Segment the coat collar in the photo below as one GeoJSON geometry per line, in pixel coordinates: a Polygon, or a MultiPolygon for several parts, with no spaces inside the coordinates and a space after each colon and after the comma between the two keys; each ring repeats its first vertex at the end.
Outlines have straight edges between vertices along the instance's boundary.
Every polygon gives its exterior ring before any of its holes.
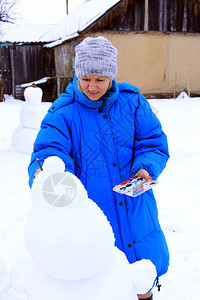
{"type": "Polygon", "coordinates": [[[104,105],[109,106],[113,103],[114,103],[118,96],[119,92],[119,88],[117,83],[116,80],[113,80],[112,82],[112,86],[109,92],[104,95],[100,100],[94,101],[93,101],[88,98],[82,93],[78,87],[78,80],[76,76],[74,76],[73,83],[73,88],[75,96],[75,101],[88,108],[98,108],[104,105]]]}

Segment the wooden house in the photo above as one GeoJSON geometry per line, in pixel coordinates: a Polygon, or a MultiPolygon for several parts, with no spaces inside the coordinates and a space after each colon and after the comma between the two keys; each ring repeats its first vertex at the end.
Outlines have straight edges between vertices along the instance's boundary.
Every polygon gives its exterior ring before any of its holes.
{"type": "Polygon", "coordinates": [[[72,80],[74,73],[74,50],[76,45],[84,38],[88,36],[97,36],[101,35],[109,39],[118,50],[118,68],[117,81],[120,82],[126,81],[138,86],[143,94],[149,94],[167,96],[176,94],[184,90],[188,91],[189,94],[196,95],[200,94],[200,0],[103,0],[91,0],[85,2],[70,14],[60,23],[54,26],[48,33],[50,39],[55,41],[46,46],[49,48],[53,48],[55,52],[55,63],[56,75],[58,83],[58,95],[63,91],[68,81],[72,80]]]}

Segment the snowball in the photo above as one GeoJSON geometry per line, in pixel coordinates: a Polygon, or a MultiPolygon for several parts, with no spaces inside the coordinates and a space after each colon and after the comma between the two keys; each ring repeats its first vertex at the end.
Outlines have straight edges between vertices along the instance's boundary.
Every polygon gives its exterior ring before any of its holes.
{"type": "Polygon", "coordinates": [[[156,268],[150,260],[146,260],[144,259],[140,261],[138,261],[130,265],[130,272],[132,280],[132,281],[137,292],[137,294],[144,294],[148,292],[153,286],[155,280],[157,276],[156,268]]]}
{"type": "Polygon", "coordinates": [[[45,209],[61,208],[69,204],[74,206],[79,206],[84,205],[84,202],[87,198],[87,192],[84,187],[80,180],[74,175],[68,172],[64,172],[65,168],[65,164],[59,157],[51,156],[44,161],[43,167],[43,171],[38,174],[35,179],[32,188],[32,198],[34,207],[40,210],[45,209]]]}
{"type": "Polygon", "coordinates": [[[25,128],[20,125],[16,128],[16,129],[12,137],[12,144],[16,151],[25,154],[31,154],[33,150],[33,145],[35,140],[38,133],[38,130],[29,128],[25,128]]]}
{"type": "MultiPolygon", "coordinates": [[[[112,257],[114,244],[114,237],[112,229],[102,212],[99,212],[97,207],[92,205],[80,210],[76,207],[70,210],[70,205],[62,210],[54,210],[46,214],[37,214],[33,211],[27,220],[25,227],[25,240],[28,251],[36,262],[45,272],[54,277],[65,280],[79,280],[93,276],[104,269],[112,257]]],[[[89,200],[88,204],[93,203],[89,200]]]]}
{"type": "Polygon", "coordinates": [[[63,161],[59,157],[55,156],[51,156],[46,159],[45,160],[43,166],[44,172],[48,172],[49,174],[51,173],[60,172],[64,172],[65,168],[65,165],[63,161]]]}
{"type": "Polygon", "coordinates": [[[24,91],[24,96],[26,101],[31,103],[35,105],[37,105],[41,103],[42,99],[43,92],[41,88],[37,87],[34,87],[33,86],[26,88],[24,91]]]}
{"type": "Polygon", "coordinates": [[[136,293],[128,276],[127,275],[126,265],[115,255],[114,256],[112,262],[106,267],[104,271],[97,274],[87,279],[76,281],[68,281],[60,280],[48,275],[33,263],[28,266],[26,277],[26,290],[28,299],[37,300],[44,300],[44,298],[50,300],[56,300],[54,299],[64,300],[68,299],[73,300],[109,300],[113,299],[118,300],[137,300],[136,293]]]}
{"type": "Polygon", "coordinates": [[[20,113],[20,123],[22,126],[23,127],[37,129],[39,130],[40,128],[41,123],[45,115],[45,113],[42,106],[38,106],[31,104],[33,103],[25,102],[21,108],[20,113]]]}

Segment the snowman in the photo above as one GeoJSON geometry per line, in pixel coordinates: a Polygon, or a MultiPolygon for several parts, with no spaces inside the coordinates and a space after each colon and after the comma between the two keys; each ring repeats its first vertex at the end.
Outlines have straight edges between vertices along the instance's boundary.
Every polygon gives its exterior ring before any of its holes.
{"type": "Polygon", "coordinates": [[[33,208],[25,223],[25,243],[31,258],[30,262],[22,262],[14,266],[12,273],[12,285],[18,292],[27,294],[27,300],[67,300],[108,300],[112,299],[119,300],[137,300],[137,294],[144,294],[151,289],[157,276],[155,266],[148,260],[142,260],[130,265],[124,253],[114,246],[115,241],[112,229],[106,217],[98,206],[89,198],[83,185],[76,176],[68,172],[64,172],[65,166],[62,160],[57,157],[49,157],[44,161],[43,171],[38,174],[33,183],[32,194],[33,208]]]}
{"type": "Polygon", "coordinates": [[[38,132],[40,128],[40,125],[45,113],[41,105],[42,97],[43,93],[42,89],[33,84],[32,86],[28,87],[24,90],[25,103],[22,106],[20,113],[20,125],[16,129],[13,135],[12,140],[12,144],[16,151],[25,154],[31,154],[33,148],[33,144],[36,138],[38,132]]]}

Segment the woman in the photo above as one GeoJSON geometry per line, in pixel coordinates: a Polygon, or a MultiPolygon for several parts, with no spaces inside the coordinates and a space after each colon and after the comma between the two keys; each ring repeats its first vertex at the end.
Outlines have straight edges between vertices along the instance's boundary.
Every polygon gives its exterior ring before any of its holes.
{"type": "MultiPolygon", "coordinates": [[[[140,93],[138,88],[128,83],[118,84],[115,79],[117,72],[117,50],[108,40],[102,37],[84,39],[76,48],[75,67],[75,76],[73,82],[68,85],[66,91],[55,101],[41,124],[41,129],[36,139],[29,169],[30,185],[39,171],[36,159],[37,157],[43,165],[44,160],[49,156],[58,156],[65,162],[66,170],[73,173],[81,180],[88,192],[89,197],[99,205],[109,220],[114,232],[116,240],[116,246],[125,253],[130,263],[144,258],[149,259],[156,265],[158,277],[167,272],[169,261],[169,254],[165,238],[159,224],[156,203],[152,189],[135,198],[113,192],[113,187],[118,184],[135,175],[150,179],[156,179],[165,167],[169,156],[166,136],[163,132],[158,118],[154,115],[150,106],[147,101],[140,93]]],[[[139,295],[139,299],[153,299],[150,291],[147,295],[139,295]]]]}

